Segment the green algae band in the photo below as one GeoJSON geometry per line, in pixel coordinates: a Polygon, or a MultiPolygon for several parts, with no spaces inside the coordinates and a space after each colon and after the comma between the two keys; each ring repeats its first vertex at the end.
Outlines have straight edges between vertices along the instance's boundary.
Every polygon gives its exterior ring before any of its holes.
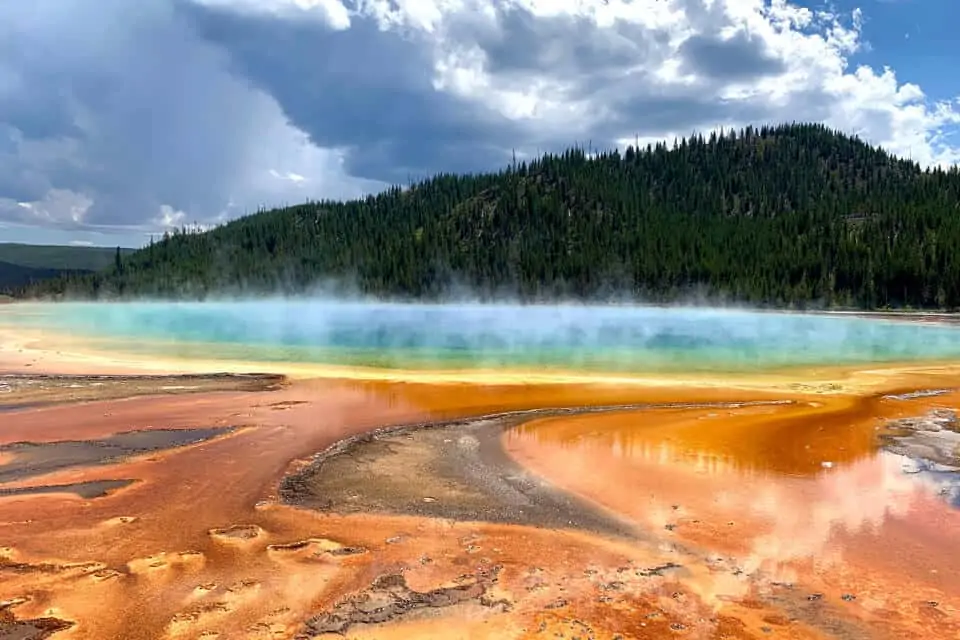
{"type": "Polygon", "coordinates": [[[606,371],[745,371],[800,366],[956,358],[960,353],[960,329],[951,326],[878,320],[851,316],[756,312],[724,309],[626,306],[541,306],[454,304],[436,305],[300,300],[261,300],[234,302],[175,303],[74,303],[11,305],[0,311],[1,324],[17,323],[94,340],[102,346],[123,351],[169,356],[357,365],[404,368],[537,367],[606,371]]]}

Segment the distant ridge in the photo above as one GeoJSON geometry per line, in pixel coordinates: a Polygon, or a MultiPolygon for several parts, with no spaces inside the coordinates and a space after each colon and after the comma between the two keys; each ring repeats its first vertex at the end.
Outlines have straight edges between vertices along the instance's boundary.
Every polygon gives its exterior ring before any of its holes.
{"type": "Polygon", "coordinates": [[[433,299],[463,290],[486,298],[506,293],[523,300],[631,298],[659,303],[698,297],[783,307],[960,308],[960,170],[926,170],[855,138],[816,124],[788,124],[693,136],[675,143],[589,155],[582,148],[511,165],[500,172],[466,176],[442,174],[404,190],[395,187],[377,196],[349,202],[318,202],[257,213],[204,233],[180,232],[126,257],[102,273],[57,279],[22,288],[20,296],[149,296],[201,298],[218,293],[298,293],[331,281],[370,295],[433,299]]]}
{"type": "MultiPolygon", "coordinates": [[[[64,277],[75,278],[108,268],[115,263],[117,249],[113,248],[78,246],[36,245],[16,243],[0,243],[0,293],[11,292],[47,280],[64,277]]],[[[133,249],[121,249],[121,255],[133,254],[133,249]]]]}
{"type": "MultiPolygon", "coordinates": [[[[31,268],[90,271],[97,271],[108,268],[114,264],[117,249],[113,247],[62,245],[36,245],[20,243],[0,243],[0,261],[31,268]]],[[[133,253],[136,249],[120,248],[121,254],[126,255],[133,253]]]]}
{"type": "Polygon", "coordinates": [[[65,272],[64,270],[56,269],[31,268],[0,261],[0,294],[24,287],[30,284],[66,275],[75,277],[90,272],[82,271],[65,272]]]}

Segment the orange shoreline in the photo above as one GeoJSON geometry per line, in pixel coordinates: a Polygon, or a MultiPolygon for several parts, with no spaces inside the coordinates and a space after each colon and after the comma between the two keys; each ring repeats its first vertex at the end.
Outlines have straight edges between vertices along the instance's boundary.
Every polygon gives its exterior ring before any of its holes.
{"type": "MultiPolygon", "coordinates": [[[[370,584],[378,574],[402,569],[411,588],[426,591],[487,566],[503,566],[495,594],[513,603],[506,613],[478,603],[386,625],[354,628],[352,637],[405,638],[423,637],[532,638],[585,632],[574,622],[589,625],[595,638],[762,637],[822,638],[829,618],[877,637],[957,637],[958,569],[949,561],[950,533],[960,524],[954,511],[908,484],[897,483],[888,459],[876,455],[873,434],[878,420],[954,403],[958,394],[898,403],[882,399],[883,393],[960,385],[960,368],[940,364],[811,372],[807,379],[613,379],[599,380],[570,376],[534,385],[523,373],[482,375],[290,369],[294,381],[281,391],[160,396],[59,406],[3,414],[0,443],[92,439],[127,430],[237,425],[240,431],[194,445],[145,455],[110,465],[69,469],[5,486],[132,478],[137,483],[92,501],[61,494],[0,499],[0,598],[19,621],[53,616],[76,624],[54,638],[293,638],[307,618],[370,584]],[[323,516],[276,503],[277,483],[288,471],[339,439],[380,426],[525,408],[642,402],[742,401],[789,398],[795,405],[730,410],[672,409],[532,421],[503,438],[509,455],[547,480],[635,521],[656,536],[655,543],[615,541],[577,532],[385,515],[323,516]],[[679,574],[647,575],[646,568],[676,561],[684,567],[679,574]],[[321,551],[339,545],[366,550],[340,559],[321,551]],[[282,545],[308,540],[302,551],[282,551],[282,545]],[[859,521],[845,512],[856,507],[869,512],[859,521]],[[771,584],[778,581],[798,583],[792,591],[771,584]],[[845,588],[858,593],[853,603],[843,600],[845,588]],[[878,484],[883,499],[862,492],[878,484]],[[734,570],[759,573],[746,580],[734,570]],[[224,535],[235,526],[244,536],[224,535]]],[[[74,373],[129,373],[180,367],[184,363],[139,361],[84,352],[80,343],[58,354],[31,340],[12,342],[0,331],[0,369],[74,373]]],[[[219,370],[259,366],[252,363],[201,363],[219,370]]]]}

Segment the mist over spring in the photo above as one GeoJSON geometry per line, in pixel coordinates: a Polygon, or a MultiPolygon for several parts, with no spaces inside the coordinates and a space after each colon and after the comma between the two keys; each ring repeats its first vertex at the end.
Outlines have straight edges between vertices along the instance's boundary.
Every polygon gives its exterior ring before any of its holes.
{"type": "Polygon", "coordinates": [[[563,305],[543,306],[464,304],[417,304],[276,299],[270,300],[188,303],[156,302],[110,303],[19,304],[11,319],[39,328],[86,338],[113,349],[169,356],[303,362],[400,367],[438,367],[547,366],[559,368],[650,371],[677,370],[750,370],[785,366],[950,358],[960,354],[960,329],[949,326],[832,315],[755,312],[746,310],[686,307],[596,306],[563,305]]]}

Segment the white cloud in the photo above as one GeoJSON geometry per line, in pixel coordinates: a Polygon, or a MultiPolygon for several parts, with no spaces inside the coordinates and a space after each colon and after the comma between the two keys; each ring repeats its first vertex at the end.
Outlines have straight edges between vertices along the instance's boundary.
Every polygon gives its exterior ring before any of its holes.
{"type": "Polygon", "coordinates": [[[282,174],[274,169],[269,170],[270,175],[278,179],[298,184],[308,180],[304,176],[291,172],[289,172],[282,174]]]}
{"type": "Polygon", "coordinates": [[[265,206],[321,197],[353,197],[436,172],[497,168],[515,152],[521,157],[590,140],[597,146],[663,139],[716,128],[767,122],[818,121],[858,135],[927,166],[960,162],[960,149],[944,134],[960,124],[958,102],[932,102],[919,86],[899,80],[895,70],[853,66],[851,59],[865,48],[863,12],[816,11],[782,0],[274,0],[102,0],[94,17],[83,0],[37,0],[33,9],[22,3],[0,4],[0,216],[29,225],[150,228],[185,221],[214,222],[265,206]]]}
{"type": "Polygon", "coordinates": [[[960,161],[960,150],[942,142],[943,127],[960,123],[956,103],[930,103],[917,85],[899,82],[893,69],[850,68],[849,57],[862,48],[863,12],[859,8],[846,15],[812,10],[781,0],[633,0],[504,0],[500,1],[386,0],[361,3],[361,9],[387,29],[399,25],[418,29],[433,47],[434,87],[485,106],[512,120],[526,120],[537,133],[602,128],[610,113],[611,95],[683,99],[703,107],[678,130],[645,128],[643,112],[634,113],[628,129],[614,132],[613,139],[630,138],[637,128],[645,137],[669,138],[675,134],[764,120],[815,120],[858,134],[899,154],[910,155],[923,165],[948,164],[960,161]],[[622,42],[621,52],[632,49],[632,59],[624,61],[606,86],[593,94],[581,90],[585,79],[569,73],[586,47],[597,46],[595,41],[622,42]],[[540,51],[539,65],[518,69],[495,69],[485,42],[499,45],[513,36],[508,20],[519,12],[526,12],[535,23],[513,46],[540,51]],[[713,38],[714,34],[722,34],[712,45],[716,69],[685,69],[684,46],[700,38],[713,38]],[[744,64],[748,73],[736,78],[722,77],[722,64],[744,64]],[[729,118],[724,112],[742,110],[749,118],[729,118]],[[748,47],[737,52],[737,36],[745,37],[748,47]],[[765,66],[777,66],[776,73],[762,73],[765,66]],[[623,38],[626,30],[635,38],[623,38]]]}
{"type": "Polygon", "coordinates": [[[178,227],[185,223],[187,219],[187,214],[183,211],[174,209],[171,205],[163,204],[160,208],[158,215],[154,220],[154,224],[158,227],[164,229],[169,229],[178,227]]]}
{"type": "Polygon", "coordinates": [[[93,199],[88,195],[68,189],[50,188],[41,199],[29,202],[13,202],[9,200],[0,199],[0,210],[5,208],[18,212],[17,221],[43,225],[60,226],[78,226],[83,225],[88,211],[93,204],[93,199]]]}
{"type": "Polygon", "coordinates": [[[212,8],[225,8],[248,13],[259,16],[289,19],[320,19],[332,28],[339,30],[347,29],[351,25],[350,12],[340,0],[193,0],[198,4],[204,5],[212,8]]]}

